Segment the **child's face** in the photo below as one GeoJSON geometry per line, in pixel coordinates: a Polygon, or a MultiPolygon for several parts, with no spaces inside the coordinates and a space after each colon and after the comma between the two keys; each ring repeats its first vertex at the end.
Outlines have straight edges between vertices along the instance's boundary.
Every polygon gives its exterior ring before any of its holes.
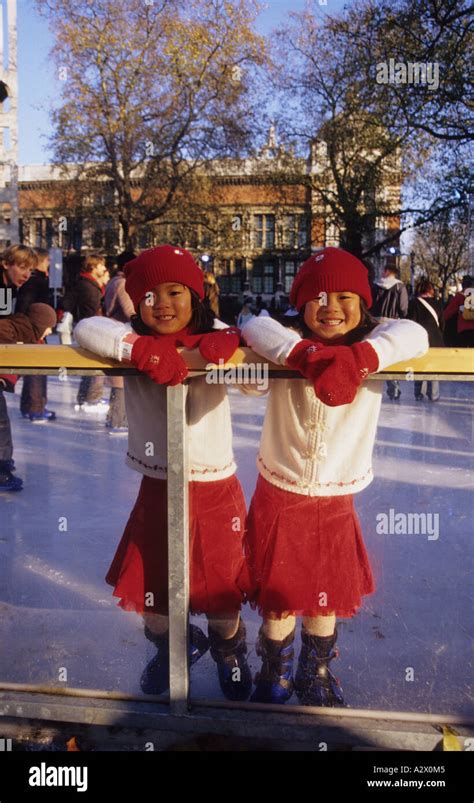
{"type": "Polygon", "coordinates": [[[140,303],[140,315],[144,324],[158,334],[173,334],[180,331],[190,323],[192,315],[191,293],[188,287],[179,283],[167,282],[155,286],[140,303]]]}
{"type": "Polygon", "coordinates": [[[309,329],[320,338],[328,341],[341,337],[359,325],[361,320],[360,300],[358,295],[347,291],[333,292],[321,295],[305,304],[304,320],[309,329]]]}
{"type": "Polygon", "coordinates": [[[4,265],[4,268],[7,274],[9,280],[14,286],[19,287],[23,285],[30,278],[31,274],[31,269],[29,268],[21,267],[12,263],[11,265],[4,265]]]}

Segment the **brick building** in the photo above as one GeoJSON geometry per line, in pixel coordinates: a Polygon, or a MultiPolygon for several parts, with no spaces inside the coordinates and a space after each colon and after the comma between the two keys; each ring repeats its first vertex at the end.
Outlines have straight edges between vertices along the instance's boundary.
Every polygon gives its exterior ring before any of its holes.
{"type": "MultiPolygon", "coordinates": [[[[257,156],[243,160],[214,162],[205,172],[206,188],[202,201],[202,220],[198,222],[175,214],[142,228],[136,235],[136,249],[142,249],[169,241],[190,249],[205,269],[214,272],[220,286],[221,294],[241,301],[246,294],[261,295],[266,302],[286,302],[290,286],[299,264],[317,248],[339,244],[340,233],[321,204],[314,190],[324,157],[320,143],[314,142],[307,160],[284,153],[276,144],[274,130],[270,130],[268,144],[257,156]]],[[[75,214],[71,214],[72,202],[67,200],[58,169],[47,164],[20,167],[19,183],[20,241],[38,247],[60,246],[66,256],[84,254],[96,249],[111,256],[122,251],[118,222],[113,216],[101,217],[101,205],[113,203],[113,190],[105,181],[98,181],[93,193],[85,193],[75,214]]],[[[397,207],[400,191],[395,172],[382,191],[397,207]]],[[[376,223],[370,239],[374,242],[385,237],[386,229],[376,223]]],[[[383,255],[373,262],[377,274],[389,258],[383,255]]],[[[398,228],[398,218],[393,218],[389,223],[390,228],[398,228]]]]}

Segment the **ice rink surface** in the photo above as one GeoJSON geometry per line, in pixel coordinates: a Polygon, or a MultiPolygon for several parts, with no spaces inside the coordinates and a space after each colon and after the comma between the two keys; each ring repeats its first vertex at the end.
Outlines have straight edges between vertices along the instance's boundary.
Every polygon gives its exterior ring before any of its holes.
{"type": "MultiPolygon", "coordinates": [[[[366,598],[358,616],[338,622],[340,658],[331,666],[340,679],[349,705],[356,708],[452,713],[473,713],[472,603],[474,543],[472,477],[472,407],[474,388],[470,383],[442,382],[439,402],[415,402],[412,382],[402,382],[399,402],[383,401],[374,458],[375,481],[355,499],[377,585],[376,593],[366,598]],[[395,513],[438,513],[437,534],[378,534],[376,517],[391,510],[395,513]]],[[[110,438],[102,415],[74,411],[79,377],[70,377],[66,382],[48,378],[49,408],[57,411],[57,421],[35,426],[19,416],[19,391],[7,396],[13,432],[17,473],[25,482],[21,493],[0,493],[0,681],[109,690],[140,694],[139,677],[146,662],[153,654],[153,646],[144,638],[140,616],[119,609],[104,578],[138,492],[140,475],[124,466],[127,438],[110,438]]],[[[230,391],[238,475],[249,503],[256,481],[256,458],[266,399],[244,396],[234,389],[230,391]]],[[[215,665],[209,653],[191,670],[191,693],[194,698],[221,699],[215,665]]],[[[247,606],[242,610],[248,633],[249,662],[254,672],[260,667],[254,646],[260,620],[247,606]]],[[[193,619],[206,631],[205,616],[193,619]]]]}

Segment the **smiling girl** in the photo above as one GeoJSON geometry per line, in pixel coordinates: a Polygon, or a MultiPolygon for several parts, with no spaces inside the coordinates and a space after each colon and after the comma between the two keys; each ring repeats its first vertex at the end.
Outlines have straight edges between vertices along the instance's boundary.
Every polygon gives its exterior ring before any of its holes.
{"type": "MultiPolygon", "coordinates": [[[[141,374],[125,377],[125,399],[129,430],[127,466],[143,475],[139,494],[106,578],[123,608],[143,615],[146,637],[156,645],[157,652],[140,677],[143,692],[158,695],[169,687],[167,481],[167,387],[184,381],[189,371],[177,347],[197,347],[208,362],[226,361],[239,346],[239,332],[217,321],[204,303],[203,273],[187,250],[166,245],[145,251],[125,265],[126,289],[137,311],[129,326],[103,317],[86,318],[77,325],[75,335],[79,344],[100,355],[132,363],[141,374]]],[[[229,402],[224,385],[207,383],[202,375],[186,386],[186,415],[189,467],[190,563],[190,606],[193,613],[206,613],[208,620],[208,639],[197,626],[190,626],[190,661],[193,665],[209,648],[216,665],[223,694],[233,700],[248,698],[251,688],[251,676],[246,660],[245,627],[239,616],[243,596],[237,582],[244,563],[242,541],[246,511],[242,490],[235,475],[229,402]]]]}
{"type": "Polygon", "coordinates": [[[285,328],[272,319],[253,318],[241,331],[248,346],[267,359],[298,371],[306,381],[272,379],[257,465],[260,473],[247,520],[246,549],[251,603],[264,616],[256,650],[263,660],[251,701],[284,704],[295,690],[301,704],[320,706],[344,705],[342,690],[328,665],[336,655],[336,617],[352,617],[360,606],[363,596],[374,592],[374,582],[352,496],[363,489],[373,480],[371,460],[382,396],[380,382],[362,383],[367,376],[399,361],[422,355],[429,348],[425,330],[407,319],[379,324],[367,313],[372,301],[366,268],[358,259],[341,249],[327,247],[307,260],[301,267],[291,288],[290,302],[300,313],[300,332],[285,328]],[[296,675],[293,681],[294,638],[297,614],[303,616],[302,643],[296,675]]]}

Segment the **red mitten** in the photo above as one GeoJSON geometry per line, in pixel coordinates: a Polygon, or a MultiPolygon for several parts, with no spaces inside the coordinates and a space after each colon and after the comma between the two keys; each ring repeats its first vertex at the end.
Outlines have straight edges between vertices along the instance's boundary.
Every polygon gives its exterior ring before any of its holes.
{"type": "Polygon", "coordinates": [[[235,327],[228,328],[203,335],[199,345],[199,350],[202,356],[208,363],[219,364],[219,360],[226,362],[231,358],[239,346],[240,342],[240,330],[235,327]]]}
{"type": "Polygon", "coordinates": [[[133,344],[130,360],[141,371],[147,374],[155,383],[173,386],[182,382],[188,374],[188,369],[183,359],[176,349],[174,343],[168,339],[149,336],[140,336],[133,344]]]}
{"type": "Polygon", "coordinates": [[[354,399],[360,386],[369,374],[377,371],[379,364],[378,356],[369,342],[360,342],[349,346],[326,347],[322,356],[325,366],[321,373],[315,378],[313,386],[316,396],[327,405],[333,407],[351,403],[354,399]]]}
{"type": "Polygon", "coordinates": [[[16,382],[18,381],[18,375],[0,375],[0,390],[5,390],[3,391],[14,393],[15,389],[16,382]]]}
{"type": "Polygon", "coordinates": [[[324,369],[331,361],[330,357],[325,357],[327,351],[332,349],[320,343],[316,343],[308,339],[302,339],[293,349],[286,360],[287,366],[300,372],[306,378],[312,380],[319,376],[324,369]]]}

